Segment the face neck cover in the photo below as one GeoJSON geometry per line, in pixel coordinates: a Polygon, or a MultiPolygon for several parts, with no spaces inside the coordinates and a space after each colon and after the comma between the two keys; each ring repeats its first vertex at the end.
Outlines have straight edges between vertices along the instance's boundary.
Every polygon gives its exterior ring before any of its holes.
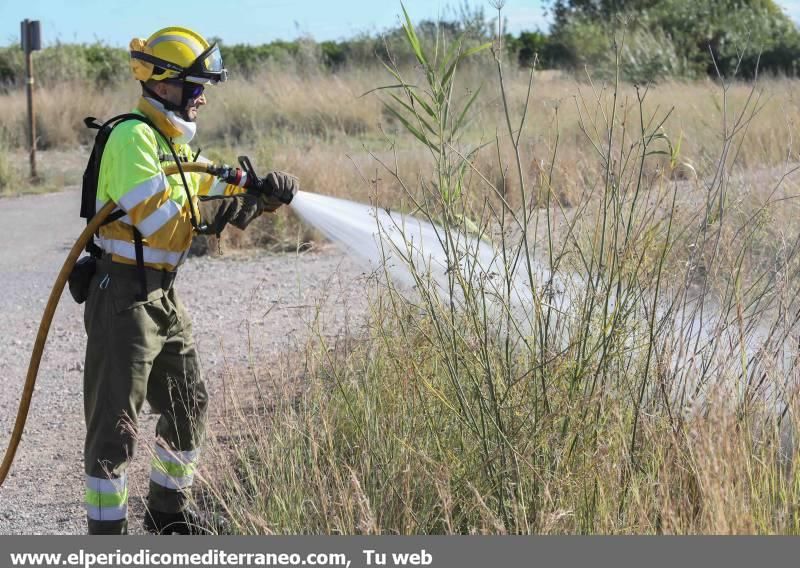
{"type": "Polygon", "coordinates": [[[174,142],[181,144],[187,144],[194,138],[197,128],[197,124],[186,120],[177,114],[172,110],[167,110],[164,105],[160,100],[150,97],[146,97],[152,106],[162,113],[169,122],[173,126],[181,132],[180,136],[174,138],[174,142]]]}

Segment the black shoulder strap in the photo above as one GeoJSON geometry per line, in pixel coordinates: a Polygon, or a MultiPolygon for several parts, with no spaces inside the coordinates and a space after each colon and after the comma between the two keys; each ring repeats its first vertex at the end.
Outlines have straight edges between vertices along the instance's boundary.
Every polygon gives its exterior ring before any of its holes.
{"type": "Polygon", "coordinates": [[[144,264],[142,235],[138,229],[134,227],[133,229],[134,237],[137,271],[140,281],[140,293],[136,301],[147,301],[147,284],[145,268],[144,264]]]}
{"type": "Polygon", "coordinates": [[[90,239],[85,248],[86,252],[90,254],[93,258],[99,259],[102,257],[103,251],[94,241],[94,238],[90,239]]]}
{"type": "Polygon", "coordinates": [[[99,122],[97,118],[91,116],[84,118],[84,122],[85,126],[91,129],[99,130],[103,124],[99,122]]]}
{"type": "MultiPolygon", "coordinates": [[[[84,118],[84,123],[87,128],[100,131],[107,127],[109,133],[118,124],[126,120],[141,119],[142,117],[133,113],[127,113],[115,116],[108,120],[103,122],[96,118],[91,116],[84,118]]],[[[86,245],[85,250],[91,255],[96,258],[101,258],[103,250],[94,242],[93,237],[86,245]]],[[[125,216],[125,212],[121,209],[113,212],[103,221],[103,225],[113,222],[125,216]]],[[[96,212],[94,208],[94,201],[90,204],[86,204],[87,207],[91,207],[91,215],[83,211],[84,205],[82,202],[82,210],[81,214],[86,217],[87,225],[96,212]]],[[[99,169],[99,157],[96,167],[99,169]]],[[[93,180],[96,184],[97,179],[93,180]]],[[[105,145],[105,139],[102,144],[105,145]]]]}

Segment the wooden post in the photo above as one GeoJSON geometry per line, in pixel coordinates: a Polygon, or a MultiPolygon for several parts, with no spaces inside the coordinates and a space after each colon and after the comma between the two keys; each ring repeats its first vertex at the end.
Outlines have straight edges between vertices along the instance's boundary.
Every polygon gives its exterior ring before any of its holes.
{"type": "Polygon", "coordinates": [[[28,127],[30,156],[30,167],[32,180],[36,181],[38,179],[36,165],[36,143],[37,139],[35,129],[35,113],[33,95],[34,80],[33,71],[32,52],[41,49],[41,41],[40,22],[35,20],[33,21],[26,19],[21,22],[21,46],[25,54],[26,70],[27,104],[29,126],[28,127]]]}
{"type": "Polygon", "coordinates": [[[32,51],[26,51],[25,57],[26,61],[27,104],[29,128],[29,145],[30,175],[33,180],[37,180],[36,157],[36,141],[35,114],[33,94],[34,81],[33,72],[32,51]]]}

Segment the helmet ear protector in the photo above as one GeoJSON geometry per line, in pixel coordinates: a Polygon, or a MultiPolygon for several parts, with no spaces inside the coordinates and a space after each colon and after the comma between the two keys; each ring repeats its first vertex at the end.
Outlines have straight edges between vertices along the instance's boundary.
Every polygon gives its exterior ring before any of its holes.
{"type": "Polygon", "coordinates": [[[146,40],[139,38],[135,38],[131,40],[129,47],[130,49],[130,66],[135,79],[139,81],[144,82],[148,80],[152,77],[155,65],[153,61],[148,61],[149,58],[156,59],[152,55],[152,49],[146,45],[146,40]]]}

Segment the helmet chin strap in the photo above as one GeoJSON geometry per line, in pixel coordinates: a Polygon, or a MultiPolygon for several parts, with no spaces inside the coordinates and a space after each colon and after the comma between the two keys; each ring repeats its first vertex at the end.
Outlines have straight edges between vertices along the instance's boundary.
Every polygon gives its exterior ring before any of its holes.
{"type": "Polygon", "coordinates": [[[151,89],[143,82],[141,84],[143,89],[148,95],[162,104],[166,110],[175,112],[179,117],[188,122],[191,122],[186,111],[189,100],[189,90],[185,85],[182,89],[182,102],[180,106],[158,95],[155,91],[151,89]]]}

